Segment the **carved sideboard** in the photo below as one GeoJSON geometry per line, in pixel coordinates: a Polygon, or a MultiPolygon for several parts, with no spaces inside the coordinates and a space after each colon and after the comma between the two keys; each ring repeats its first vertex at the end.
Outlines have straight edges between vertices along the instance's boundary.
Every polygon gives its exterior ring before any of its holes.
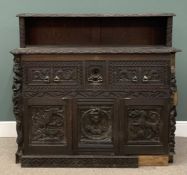
{"type": "Polygon", "coordinates": [[[22,14],[18,15],[20,24],[20,48],[10,51],[14,56],[14,72],[13,95],[14,113],[17,124],[17,140],[18,148],[15,161],[25,167],[136,167],[147,164],[142,162],[151,160],[157,164],[160,160],[166,164],[173,161],[175,142],[176,100],[175,59],[175,54],[178,50],[172,47],[172,21],[174,14],[166,13],[162,14],[22,14]]]}

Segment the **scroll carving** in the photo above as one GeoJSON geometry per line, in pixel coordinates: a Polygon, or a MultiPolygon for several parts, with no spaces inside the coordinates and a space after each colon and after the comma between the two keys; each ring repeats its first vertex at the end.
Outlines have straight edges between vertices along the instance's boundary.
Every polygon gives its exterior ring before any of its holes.
{"type": "Polygon", "coordinates": [[[23,144],[23,131],[22,114],[22,102],[21,98],[22,86],[22,70],[19,58],[14,58],[14,62],[13,73],[14,71],[13,84],[12,88],[13,90],[13,109],[14,115],[16,119],[16,125],[17,135],[17,139],[16,141],[18,145],[18,149],[16,153],[16,163],[20,162],[22,154],[23,144]]]}

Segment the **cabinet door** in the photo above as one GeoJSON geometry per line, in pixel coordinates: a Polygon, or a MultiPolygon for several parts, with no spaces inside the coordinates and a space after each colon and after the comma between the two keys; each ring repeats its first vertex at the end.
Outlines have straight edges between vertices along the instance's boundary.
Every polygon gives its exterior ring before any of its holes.
{"type": "Polygon", "coordinates": [[[77,154],[114,154],[114,152],[117,152],[117,130],[118,113],[115,102],[114,100],[100,99],[79,99],[74,102],[74,116],[73,114],[74,125],[73,129],[74,129],[73,135],[74,145],[73,143],[74,149],[74,153],[77,154]]]}
{"type": "Polygon", "coordinates": [[[24,122],[24,154],[70,154],[71,152],[71,116],[69,112],[69,104],[68,106],[69,101],[59,99],[40,97],[42,98],[24,99],[24,114],[23,118],[24,122]]]}
{"type": "Polygon", "coordinates": [[[120,127],[120,149],[121,153],[128,154],[168,154],[168,127],[169,105],[169,100],[165,99],[149,99],[143,98],[145,99],[126,99],[122,100],[121,104],[120,127]]]}

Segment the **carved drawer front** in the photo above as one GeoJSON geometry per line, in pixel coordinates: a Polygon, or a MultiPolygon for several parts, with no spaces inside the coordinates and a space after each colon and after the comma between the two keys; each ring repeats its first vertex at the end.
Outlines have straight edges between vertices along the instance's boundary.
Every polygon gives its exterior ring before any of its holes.
{"type": "Polygon", "coordinates": [[[81,152],[87,154],[94,154],[98,153],[107,154],[113,152],[114,152],[115,144],[117,138],[114,136],[116,131],[117,118],[116,105],[114,101],[113,100],[97,99],[86,99],[82,100],[80,99],[75,102],[74,119],[75,120],[74,125],[74,130],[75,128],[74,135],[74,151],[77,153],[81,152]]]}
{"type": "Polygon", "coordinates": [[[48,86],[46,85],[53,86],[57,86],[59,85],[65,87],[73,87],[77,88],[82,86],[82,62],[72,61],[74,62],[66,61],[61,61],[57,62],[25,62],[23,63],[24,75],[24,83],[30,85],[43,85],[48,86]]]}
{"type": "Polygon", "coordinates": [[[165,60],[160,60],[162,61],[110,61],[109,64],[109,83],[110,87],[118,89],[129,85],[130,86],[139,87],[143,86],[145,87],[148,85],[169,86],[169,70],[170,66],[169,65],[169,61],[165,60]]]}
{"type": "Polygon", "coordinates": [[[24,129],[25,145],[24,149],[26,154],[32,153],[33,154],[54,154],[61,153],[68,154],[71,150],[70,151],[71,145],[70,147],[71,142],[70,138],[71,138],[70,132],[71,126],[71,117],[68,110],[68,102],[60,99],[44,98],[34,98],[29,100],[25,99],[24,102],[25,106],[24,107],[24,117],[23,115],[24,122],[24,129]]]}
{"type": "Polygon", "coordinates": [[[169,106],[169,100],[163,99],[149,99],[143,98],[145,99],[128,99],[122,100],[121,105],[120,128],[121,144],[120,148],[122,153],[127,154],[168,154],[168,128],[169,106]]]}
{"type": "Polygon", "coordinates": [[[85,74],[86,78],[85,81],[85,85],[86,89],[101,89],[106,87],[106,62],[104,61],[87,61],[85,64],[86,76],[85,74]]]}

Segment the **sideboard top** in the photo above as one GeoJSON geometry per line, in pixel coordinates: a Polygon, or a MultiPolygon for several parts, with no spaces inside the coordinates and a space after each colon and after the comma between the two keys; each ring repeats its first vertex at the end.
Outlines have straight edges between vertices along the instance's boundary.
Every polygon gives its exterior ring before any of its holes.
{"type": "Polygon", "coordinates": [[[12,50],[11,53],[15,55],[24,54],[67,54],[104,54],[108,53],[113,54],[137,54],[142,54],[147,53],[149,54],[154,53],[158,54],[163,53],[173,53],[181,51],[172,47],[156,46],[158,47],[49,47],[45,46],[47,47],[34,47],[20,48],[12,50]]]}
{"type": "Polygon", "coordinates": [[[18,14],[17,17],[159,17],[166,16],[164,17],[171,16],[175,16],[175,14],[173,13],[137,13],[133,14],[129,13],[104,13],[106,14],[98,13],[91,13],[85,14],[87,13],[81,14],[64,13],[21,13],[23,14],[18,14]]]}

